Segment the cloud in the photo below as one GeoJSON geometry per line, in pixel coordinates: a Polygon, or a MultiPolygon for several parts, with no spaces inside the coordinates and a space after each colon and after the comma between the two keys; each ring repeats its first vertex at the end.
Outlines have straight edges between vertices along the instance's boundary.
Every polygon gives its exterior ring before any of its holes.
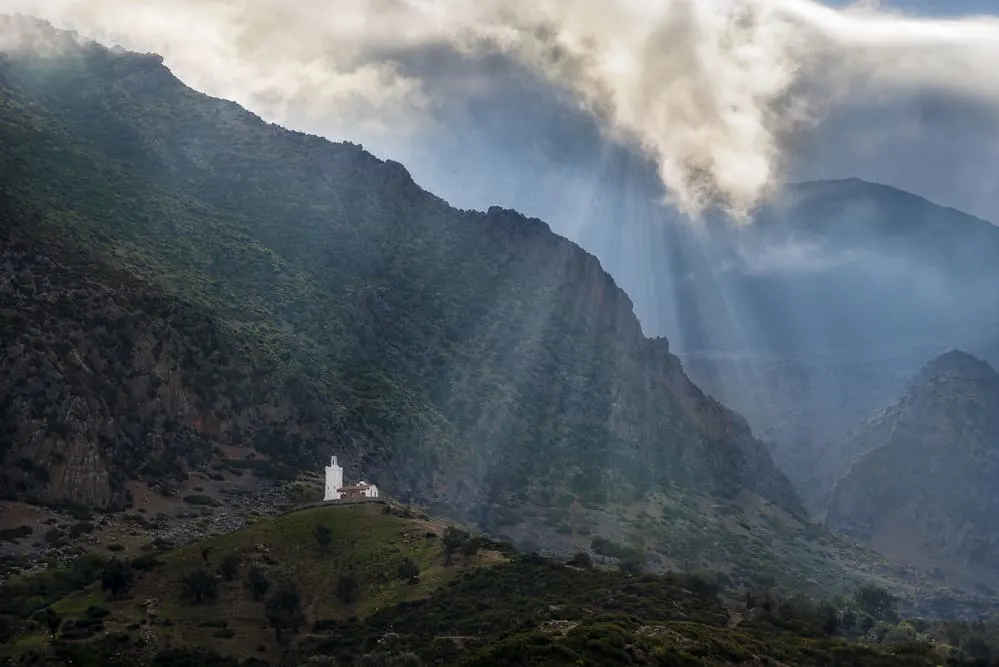
{"type": "MultiPolygon", "coordinates": [[[[200,90],[239,101],[267,118],[336,137],[418,132],[435,119],[435,86],[406,66],[409,58],[440,48],[459,59],[500,53],[577,98],[615,141],[638,147],[654,160],[672,202],[692,216],[716,205],[741,219],[780,183],[789,146],[840,102],[855,96],[879,97],[926,91],[965,98],[999,109],[999,80],[992,65],[999,59],[999,18],[983,17],[947,20],[914,19],[866,6],[836,9],[807,0],[341,0],[5,0],[4,9],[30,13],[111,44],[160,53],[177,75],[200,90]]],[[[464,83],[481,86],[484,80],[470,78],[464,83]]]]}

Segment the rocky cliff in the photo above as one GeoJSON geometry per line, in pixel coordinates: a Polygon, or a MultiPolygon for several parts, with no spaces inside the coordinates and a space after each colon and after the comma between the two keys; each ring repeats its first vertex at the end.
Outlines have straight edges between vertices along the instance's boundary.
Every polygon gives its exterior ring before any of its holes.
{"type": "Polygon", "coordinates": [[[531,501],[559,488],[590,504],[633,498],[674,483],[727,495],[749,490],[794,513],[801,510],[795,495],[745,421],[694,387],[664,339],[645,339],[628,298],[593,258],[540,222],[507,210],[459,211],[419,188],[400,164],[378,160],[354,144],[337,144],[270,125],[234,104],[199,94],[178,82],[157,57],[106,49],[19,17],[1,22],[0,57],[0,169],[3,173],[2,289],[4,394],[3,491],[7,496],[114,506],[122,501],[122,480],[139,475],[170,477],[207,459],[219,444],[251,447],[292,468],[317,466],[333,452],[398,498],[438,503],[488,524],[491,508],[531,501]]]}
{"type": "Polygon", "coordinates": [[[993,581],[999,557],[999,414],[999,375],[986,363],[964,352],[952,351],[930,362],[895,403],[866,422],[848,441],[845,448],[858,454],[847,474],[835,485],[828,512],[828,525],[873,542],[883,550],[918,565],[993,581]]]}

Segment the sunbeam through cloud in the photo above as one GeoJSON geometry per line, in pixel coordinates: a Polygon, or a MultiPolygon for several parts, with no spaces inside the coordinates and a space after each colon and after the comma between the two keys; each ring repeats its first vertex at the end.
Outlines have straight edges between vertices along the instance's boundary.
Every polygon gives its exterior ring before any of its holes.
{"type": "Polygon", "coordinates": [[[848,96],[885,94],[889,91],[942,91],[999,107],[999,90],[993,64],[999,57],[999,20],[991,16],[945,20],[912,18],[864,5],[835,9],[811,0],[478,0],[367,0],[280,2],[269,0],[7,0],[5,10],[27,12],[109,43],[160,53],[179,76],[211,94],[231,98],[278,122],[294,118],[337,138],[352,133],[407,133],[434,121],[435,102],[420,79],[404,69],[408,55],[436,48],[450,49],[456,57],[498,53],[515,60],[575,95],[612,138],[641,149],[655,160],[670,201],[692,217],[716,205],[736,219],[744,219],[782,180],[788,143],[848,96]]]}

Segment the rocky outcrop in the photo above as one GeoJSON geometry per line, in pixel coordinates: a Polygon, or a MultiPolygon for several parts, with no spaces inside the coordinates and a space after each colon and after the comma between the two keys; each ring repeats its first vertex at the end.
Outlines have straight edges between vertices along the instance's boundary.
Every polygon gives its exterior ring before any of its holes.
{"type": "Polygon", "coordinates": [[[0,496],[53,504],[74,503],[93,507],[120,508],[126,503],[125,480],[141,476],[156,482],[181,476],[187,468],[211,460],[214,443],[232,443],[236,432],[249,442],[262,425],[279,425],[298,416],[298,409],[279,389],[253,377],[263,369],[252,356],[241,354],[227,332],[199,310],[161,295],[124,275],[67,255],[59,248],[36,239],[29,243],[10,235],[0,238],[0,389],[0,496]]]}

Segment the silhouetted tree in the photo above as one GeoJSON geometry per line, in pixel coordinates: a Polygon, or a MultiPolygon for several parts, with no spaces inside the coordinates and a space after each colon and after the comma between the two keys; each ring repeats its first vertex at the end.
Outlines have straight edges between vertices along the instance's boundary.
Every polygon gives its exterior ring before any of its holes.
{"type": "Polygon", "coordinates": [[[461,553],[467,558],[471,558],[477,555],[481,546],[481,540],[476,537],[468,537],[461,546],[461,553]]]}
{"type": "Polygon", "coordinates": [[[853,597],[858,609],[875,619],[893,623],[898,621],[897,600],[883,588],[873,585],[865,585],[858,589],[853,597]]]}
{"type": "Polygon", "coordinates": [[[351,568],[340,575],[337,586],[337,595],[340,600],[346,604],[353,604],[359,599],[360,593],[360,581],[358,576],[354,570],[351,568]]]}
{"type": "Polygon", "coordinates": [[[442,540],[446,558],[444,565],[449,566],[452,564],[453,556],[464,544],[468,538],[468,533],[453,526],[449,526],[446,530],[442,540]]]}
{"type": "Polygon", "coordinates": [[[817,611],[822,623],[822,629],[828,636],[833,636],[839,633],[840,627],[840,620],[839,615],[835,607],[828,602],[823,602],[819,604],[817,611]]]}
{"type": "Polygon", "coordinates": [[[265,611],[268,621],[274,630],[276,640],[280,642],[283,638],[283,631],[290,630],[297,633],[304,618],[300,595],[296,586],[292,584],[284,584],[269,597],[266,603],[265,611]]]}
{"type": "Polygon", "coordinates": [[[568,564],[578,567],[589,569],[593,566],[592,558],[588,552],[577,552],[568,562],[568,564]]]}
{"type": "Polygon", "coordinates": [[[630,557],[619,560],[618,565],[621,572],[631,575],[638,575],[642,573],[644,569],[644,561],[635,557],[630,557]]]}
{"type": "Polygon", "coordinates": [[[219,572],[225,581],[233,581],[238,573],[240,564],[238,557],[234,554],[229,554],[224,557],[219,567],[219,572]]]}
{"type": "Polygon", "coordinates": [[[247,586],[254,601],[258,601],[262,599],[270,587],[270,582],[266,576],[265,572],[261,568],[254,566],[249,571],[247,575],[247,586]]]}
{"type": "Polygon", "coordinates": [[[185,596],[196,604],[200,604],[206,601],[214,600],[218,594],[218,581],[215,575],[208,570],[202,568],[188,573],[182,580],[182,584],[185,596]]]}
{"type": "Polygon", "coordinates": [[[330,528],[324,525],[317,525],[315,529],[315,540],[321,549],[327,549],[332,543],[332,532],[330,528]]]}
{"type": "Polygon", "coordinates": [[[51,636],[54,640],[62,622],[62,618],[55,610],[48,606],[45,611],[45,621],[51,636]]]}
{"type": "Polygon", "coordinates": [[[406,580],[411,584],[416,584],[419,580],[419,576],[420,572],[418,564],[410,557],[404,557],[399,566],[398,573],[399,578],[406,580]]]}
{"type": "Polygon", "coordinates": [[[115,558],[106,565],[101,574],[101,579],[102,589],[110,592],[112,597],[116,599],[129,591],[132,587],[134,580],[134,573],[129,563],[115,558]]]}

